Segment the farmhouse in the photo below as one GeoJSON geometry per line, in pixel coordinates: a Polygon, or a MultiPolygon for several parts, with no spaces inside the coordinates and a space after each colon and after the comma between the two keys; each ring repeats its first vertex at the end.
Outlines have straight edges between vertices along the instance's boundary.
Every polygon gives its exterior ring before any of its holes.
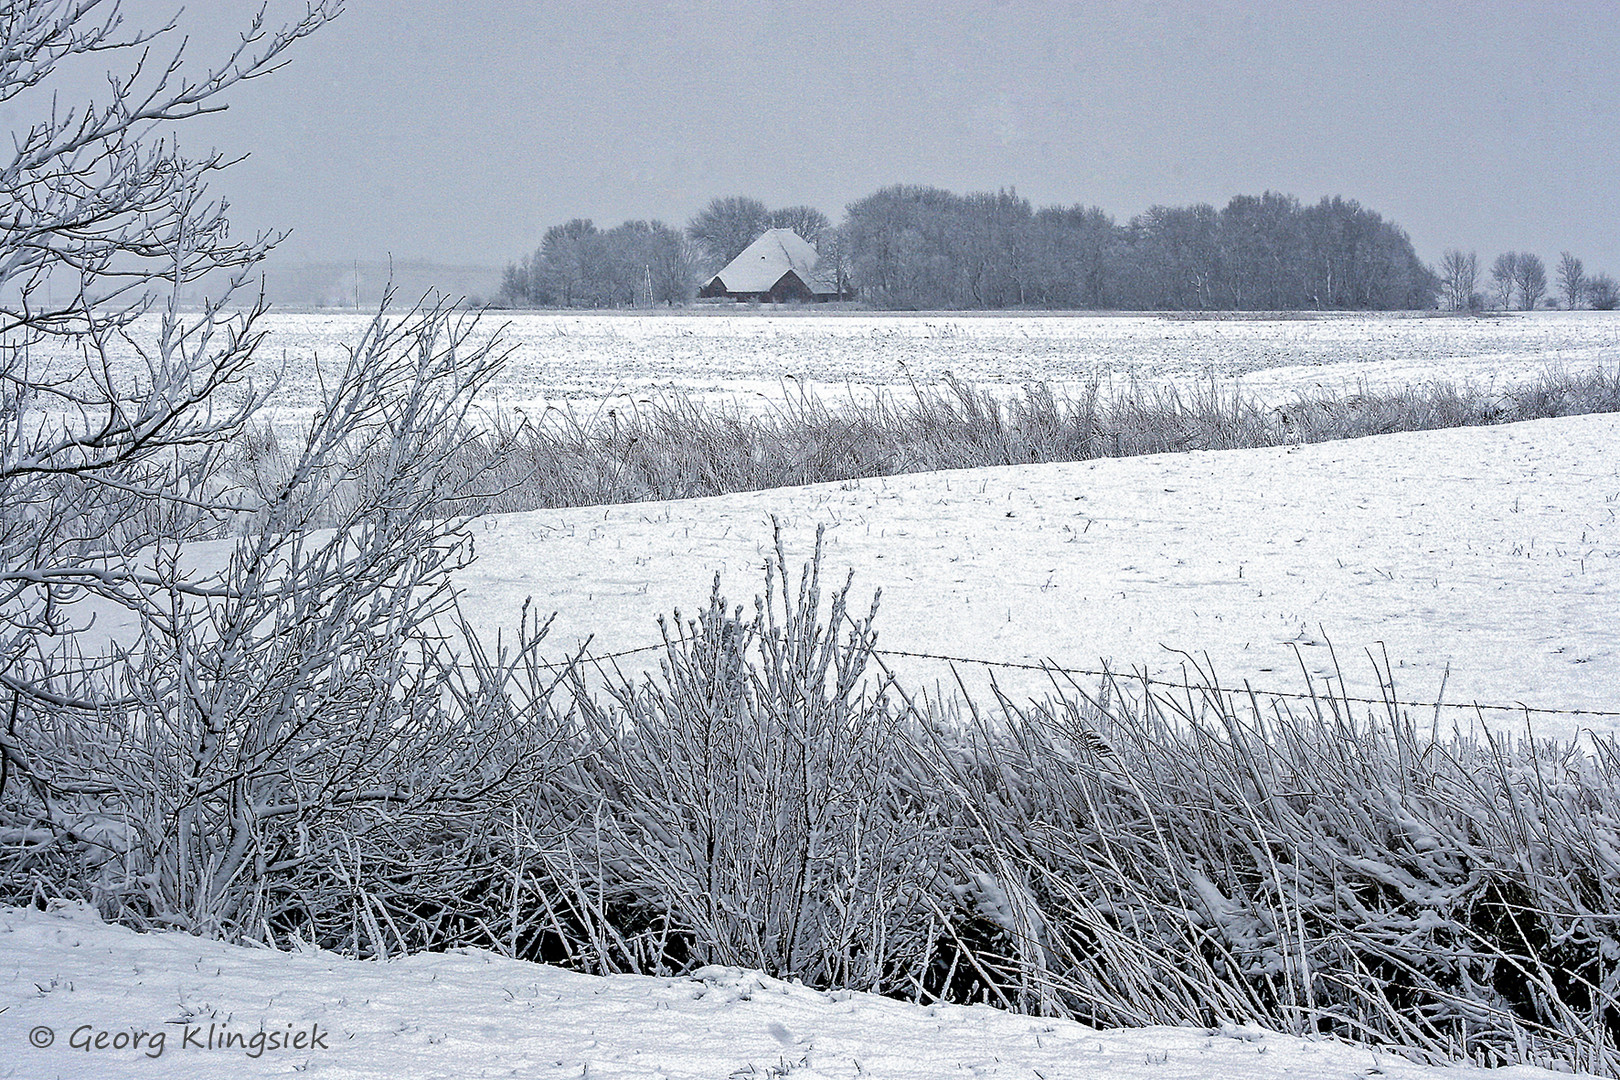
{"type": "Polygon", "coordinates": [[[721,271],[699,289],[699,298],[723,298],[759,302],[817,302],[852,298],[848,288],[842,290],[830,268],[821,264],[815,247],[788,228],[769,229],[746,248],[721,271]]]}

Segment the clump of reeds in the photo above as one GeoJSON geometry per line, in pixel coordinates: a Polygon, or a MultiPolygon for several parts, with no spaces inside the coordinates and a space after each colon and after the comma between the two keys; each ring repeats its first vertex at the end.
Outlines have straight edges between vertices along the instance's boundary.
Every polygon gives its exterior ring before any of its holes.
{"type": "Polygon", "coordinates": [[[1620,410],[1620,369],[1596,368],[1585,373],[1550,372],[1533,382],[1500,390],[1439,382],[1396,390],[1310,394],[1275,408],[1235,390],[1142,385],[1106,392],[1097,383],[1064,393],[1037,381],[1007,396],[951,378],[939,387],[914,387],[908,397],[876,393],[835,403],[801,390],[763,411],[701,401],[677,391],[661,392],[623,408],[583,415],[551,408],[538,419],[501,417],[462,450],[469,483],[447,512],[478,513],[686,498],[938,470],[1095,459],[1180,451],[1252,448],[1620,410]]]}
{"type": "Polygon", "coordinates": [[[600,696],[575,679],[570,706],[582,717],[576,758],[546,797],[555,828],[525,835],[534,896],[526,938],[589,969],[674,973],[709,961],[746,965],[821,986],[872,989],[915,1000],[977,1001],[1102,1025],[1242,1023],[1377,1042],[1440,1061],[1528,1062],[1620,1074],[1620,756],[1609,739],[1578,745],[1421,725],[1397,700],[1385,668],[1388,705],[1370,710],[1324,688],[1302,706],[1221,690],[1208,672],[1174,692],[1115,676],[1090,689],[1066,681],[1044,702],[958,700],[946,709],[915,700],[884,666],[868,617],[852,619],[844,590],[825,611],[815,562],[791,598],[779,548],[766,596],[750,617],[713,597],[702,617],[670,635],[660,676],[613,680],[600,696]]]}
{"type": "Polygon", "coordinates": [[[1110,1025],[1255,1021],[1269,1027],[1414,1047],[1435,1059],[1563,1065],[1614,1076],[1620,1024],[1620,935],[1620,758],[1608,739],[1583,749],[1567,743],[1455,732],[1440,738],[1395,706],[1361,717],[1352,703],[1325,694],[1303,709],[1221,691],[1207,677],[1174,694],[1110,677],[1091,693],[1071,684],[1049,701],[1019,705],[1000,697],[993,713],[971,712],[972,723],[913,747],[914,784],[966,809],[948,851],[988,943],[977,962],[1014,1006],[1110,1025]]]}
{"type": "MultiPolygon", "coordinates": [[[[779,542],[762,597],[751,611],[728,609],[717,588],[697,620],[666,628],[661,677],[642,681],[611,677],[599,699],[576,668],[570,705],[580,717],[580,754],[556,781],[552,801],[567,808],[566,826],[536,848],[568,852],[559,895],[581,939],[577,951],[606,966],[644,957],[637,969],[657,971],[711,962],[755,968],[818,985],[898,992],[908,989],[899,970],[926,951],[930,939],[928,896],[935,890],[940,858],[928,813],[906,813],[891,778],[902,734],[885,679],[867,679],[875,638],[871,612],[859,617],[848,608],[848,588],[825,590],[818,553],[795,586],[779,542]]],[[[552,924],[560,941],[569,935],[562,922],[552,924]]]]}

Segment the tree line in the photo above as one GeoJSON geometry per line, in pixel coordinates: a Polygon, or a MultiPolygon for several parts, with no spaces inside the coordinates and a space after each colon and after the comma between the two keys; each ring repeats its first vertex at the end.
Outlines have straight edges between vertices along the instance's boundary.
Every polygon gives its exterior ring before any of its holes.
{"type": "MultiPolygon", "coordinates": [[[[1491,265],[1489,292],[1480,291],[1480,269],[1476,253],[1453,249],[1446,252],[1440,266],[1440,302],[1450,310],[1483,309],[1493,303],[1501,309],[1534,310],[1550,292],[1547,268],[1540,257],[1531,253],[1503,252],[1491,265]]],[[[1612,310],[1620,305],[1620,286],[1606,273],[1588,276],[1581,259],[1566,251],[1562,253],[1557,267],[1554,294],[1563,307],[1573,310],[1584,306],[1599,310],[1612,310]]]]}
{"type": "MultiPolygon", "coordinates": [[[[1404,230],[1355,200],[1336,196],[1308,205],[1287,194],[1238,195],[1219,209],[1207,202],[1183,207],[1155,206],[1121,224],[1095,205],[1036,207],[1012,190],[960,194],[929,186],[892,185],[849,205],[839,225],[807,205],[771,210],[758,200],[740,195],[714,199],[680,231],[660,222],[629,222],[604,232],[583,218],[550,228],[534,253],[506,268],[500,299],[510,306],[616,307],[687,303],[699,287],[769,227],[790,228],[815,245],[839,280],[853,285],[865,303],[887,309],[1296,310],[1480,309],[1491,304],[1534,308],[1548,292],[1547,269],[1534,254],[1506,253],[1491,267],[1492,292],[1481,291],[1478,256],[1449,250],[1437,271],[1421,262],[1404,230]]],[[[1567,306],[1615,307],[1615,283],[1606,275],[1586,276],[1579,260],[1566,253],[1556,273],[1567,306]]]]}
{"type": "Polygon", "coordinates": [[[600,230],[588,219],[576,219],[548,228],[540,246],[530,256],[505,268],[500,293],[501,301],[511,306],[612,307],[683,303],[691,299],[696,273],[691,249],[682,233],[660,221],[630,221],[610,230],[600,230]]]}

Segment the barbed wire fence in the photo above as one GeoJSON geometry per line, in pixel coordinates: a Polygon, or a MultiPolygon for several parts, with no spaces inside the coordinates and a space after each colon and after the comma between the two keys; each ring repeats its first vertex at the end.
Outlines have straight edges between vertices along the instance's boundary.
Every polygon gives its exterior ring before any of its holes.
{"type": "MultiPolygon", "coordinates": [[[[1515,702],[1511,704],[1437,700],[1408,700],[1391,695],[1377,698],[1352,695],[1343,692],[1281,691],[1255,687],[1246,682],[1240,687],[1222,685],[1212,678],[1174,680],[1151,676],[1141,671],[1128,673],[1118,670],[1069,666],[1050,660],[1038,662],[996,660],[962,655],[875,647],[872,652],[880,656],[926,660],[957,665],[971,665],[992,670],[1015,670],[1036,673],[1125,681],[1144,686],[1173,690],[1303,701],[1328,700],[1385,707],[1462,710],[1478,714],[1495,713],[1620,719],[1620,710],[1558,708],[1515,702]]],[[[575,665],[603,665],[623,658],[664,650],[685,640],[684,634],[659,642],[597,655],[582,647],[571,661],[545,664],[554,669],[575,665]]]]}

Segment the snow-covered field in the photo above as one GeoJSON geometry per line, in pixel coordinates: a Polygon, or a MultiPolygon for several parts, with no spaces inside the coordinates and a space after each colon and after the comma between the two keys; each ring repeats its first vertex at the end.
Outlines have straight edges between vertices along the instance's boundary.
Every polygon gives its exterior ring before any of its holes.
{"type": "Polygon", "coordinates": [[[1070,1021],[1007,1014],[982,1006],[917,1006],[863,994],[817,992],[737,969],[704,968],[687,978],[593,977],[468,949],[371,963],[318,952],[285,953],[231,946],[178,934],[134,934],[71,906],[53,912],[0,908],[0,1078],[207,1078],[299,1075],[330,1080],[525,1077],[726,1080],[730,1078],[1069,1078],[1222,1078],[1493,1077],[1516,1080],[1554,1075],[1526,1066],[1493,1071],[1427,1068],[1370,1048],[1272,1033],[1249,1026],[1098,1031],[1070,1021]]]}
{"type": "MultiPolygon", "coordinates": [[[[558,616],[551,641],[559,654],[590,634],[597,654],[657,642],[656,613],[699,611],[717,570],[730,601],[751,604],[771,542],[773,515],[783,524],[791,559],[808,558],[817,526],[826,526],[826,566],[839,579],[852,567],[859,610],[881,586],[880,647],[1019,663],[1135,669],[1178,680],[1188,652],[1211,663],[1224,684],[1282,691],[1304,690],[1295,650],[1315,675],[1332,671],[1331,642],[1355,695],[1380,696],[1367,653],[1389,654],[1402,698],[1433,703],[1445,680],[1445,701],[1620,712],[1620,416],[1597,415],[1491,427],[1412,433],[1298,447],[1166,455],[903,476],[674,502],[531,512],[482,518],[472,525],[478,559],[460,578],[466,613],[487,630],[511,623],[524,595],[558,616]]],[[[1620,716],[1535,714],[1537,733],[1571,735],[1581,728],[1620,732],[1620,716]]],[[[944,664],[893,658],[914,683],[951,682],[944,664]]],[[[1033,693],[1050,686],[1039,673],[999,670],[1002,686],[1033,693]]],[[[1524,731],[1525,714],[1491,710],[1483,715],[1496,727],[1524,731]]],[[[630,670],[657,662],[654,653],[619,660],[630,670]]],[[[1443,713],[1442,727],[1473,716],[1461,709],[1443,713]]]]}
{"type": "MultiPolygon", "coordinates": [[[[491,516],[471,523],[477,559],[457,580],[465,612],[487,632],[514,626],[524,597],[559,615],[549,647],[560,658],[588,635],[598,655],[657,641],[657,614],[701,609],[716,571],[733,603],[752,601],[778,519],[793,560],[803,561],[823,525],[829,574],[855,570],[856,609],[882,587],[881,648],[1179,677],[1189,652],[1233,686],[1300,691],[1299,662],[1317,676],[1332,670],[1331,641],[1355,695],[1379,696],[1366,654],[1389,655],[1402,698],[1507,705],[1607,713],[1485,711],[1492,726],[1556,735],[1620,730],[1620,416],[1591,416],[1294,447],[936,473],[694,500],[491,516]]],[[[1330,1077],[1427,1075],[1431,1070],[1364,1048],[1237,1028],[1096,1032],[1076,1024],[953,1006],[918,1007],[856,994],[822,994],[735,970],[706,969],[687,979],[595,978],[468,951],[378,963],[238,948],[176,935],[135,935],[72,909],[49,913],[0,909],[0,1077],[435,1076],[737,1077],[741,1076],[1330,1077]],[[208,1030],[324,1037],[316,1047],[202,1049],[208,1030]],[[159,1045],[114,1045],[132,1031],[165,1034],[159,1045]]],[[[1205,380],[1280,397],[1318,384],[1340,391],[1449,378],[1485,383],[1529,378],[1551,366],[1620,362],[1620,318],[1584,313],[1480,320],[1370,316],[1275,321],[945,316],[518,316],[506,333],[518,348],[494,395],[503,403],[597,403],[669,385],[742,402],[793,380],[820,387],[927,385],[948,371],[980,384],[1103,379],[1205,380]]],[[[292,415],[314,399],[296,374],[358,333],[358,317],[274,315],[267,357],[286,355],[290,379],[275,405],[292,415]]],[[[913,685],[952,685],[943,662],[889,657],[913,685]]],[[[1016,694],[1043,691],[1039,673],[1002,668],[995,677],[1016,694]]],[[[657,663],[646,652],[618,661],[629,672],[657,663]]],[[[963,677],[982,691],[983,670],[967,666],[963,677]]],[[[1442,725],[1476,715],[1447,709],[1442,725]]]]}
{"type": "MultiPolygon", "coordinates": [[[[874,391],[907,395],[912,385],[935,386],[947,372],[983,387],[1012,389],[1038,379],[1063,390],[1099,381],[1106,389],[1141,384],[1233,389],[1278,402],[1320,389],[1344,393],[1444,380],[1491,387],[1531,378],[1551,366],[1582,367],[1620,360],[1620,312],[1580,311],[1455,317],[1404,313],[1307,313],[1281,318],[1109,315],[798,313],[489,313],[480,323],[480,334],[499,330],[509,362],[485,395],[487,407],[532,412],[551,406],[583,413],[624,404],[660,390],[676,390],[747,409],[765,407],[802,388],[835,402],[874,391]]],[[[258,324],[269,333],[259,353],[261,378],[284,368],[286,376],[271,405],[285,420],[306,414],[317,402],[315,366],[339,361],[370,320],[364,313],[272,313],[258,324]]],[[[113,366],[134,364],[133,351],[115,342],[113,366]]],[[[156,334],[156,317],[147,317],[134,330],[139,341],[156,334]]],[[[38,347],[42,363],[71,363],[38,347]]]]}
{"type": "MultiPolygon", "coordinates": [[[[490,515],[469,523],[476,560],[456,577],[463,611],[487,637],[516,628],[524,600],[557,617],[544,651],[559,662],[587,640],[597,657],[658,643],[657,616],[701,611],[718,571],[724,595],[751,610],[778,521],[794,571],[813,551],[817,527],[825,527],[825,571],[838,582],[854,570],[853,608],[863,612],[880,587],[879,647],[1016,664],[1137,672],[1179,682],[1191,657],[1211,667],[1223,685],[1295,693],[1306,690],[1300,663],[1317,679],[1342,669],[1352,696],[1381,697],[1370,655],[1389,658],[1401,700],[1452,703],[1440,716],[1442,730],[1481,718],[1496,729],[1561,736],[1620,727],[1620,415],[1604,414],[1485,427],[1398,434],[1322,444],[939,472],[684,500],[490,515]]],[[[949,664],[891,655],[886,658],[913,690],[955,687],[949,664]]],[[[1016,695],[1043,695],[1052,685],[1042,672],[999,667],[996,680],[1016,695]]],[[[119,610],[98,611],[92,634],[127,640],[132,628],[119,610]]],[[[217,541],[192,550],[198,568],[221,565],[231,544],[217,541]]],[[[656,670],[658,651],[618,658],[624,672],[656,670]]],[[[986,667],[957,665],[973,693],[987,697],[986,667]]]]}
{"type": "MultiPolygon", "coordinates": [[[[478,562],[460,577],[467,612],[487,631],[512,625],[524,596],[558,615],[550,646],[559,657],[590,635],[598,655],[657,642],[657,615],[701,608],[716,570],[732,602],[752,601],[776,516],[795,558],[808,556],[818,524],[827,527],[827,568],[837,576],[854,567],[859,598],[884,589],[880,644],[888,648],[1016,663],[1133,670],[1179,679],[1188,653],[1211,664],[1224,684],[1290,692],[1305,690],[1295,650],[1313,676],[1334,671],[1330,642],[1354,695],[1380,697],[1368,653],[1389,655],[1402,699],[1456,702],[1610,714],[1529,713],[1536,732],[1620,731],[1620,522],[1620,420],[1599,416],[1296,447],[938,473],[683,501],[488,517],[473,524],[478,562]]],[[[1087,376],[1217,379],[1278,394],[1310,385],[1401,384],[1455,376],[1485,383],[1530,377],[1552,366],[1620,362],[1620,312],[1547,313],[1483,319],[1370,315],[1261,320],[1139,317],[518,314],[505,332],[517,351],[494,393],[509,402],[531,395],[589,403],[630,385],[702,387],[735,401],[787,371],[820,384],[913,376],[924,384],[949,370],[977,382],[1087,376]]],[[[272,315],[264,355],[295,370],[316,353],[330,357],[361,330],[362,316],[272,315]]],[[[891,659],[916,684],[953,683],[944,663],[891,659]]],[[[996,678],[1019,694],[1050,687],[1043,674],[1002,668],[996,678]]],[[[1495,726],[1523,731],[1526,714],[1497,708],[1479,714],[1495,726]]],[[[292,409],[310,389],[292,381],[275,403],[292,409]]],[[[646,653],[620,661],[630,671],[657,662],[646,653]]],[[[1448,708],[1442,726],[1474,715],[1448,708]]],[[[981,690],[984,668],[962,669],[981,690]]]]}
{"type": "MultiPolygon", "coordinates": [[[[1409,314],[1329,314],[1267,319],[1122,316],[923,314],[750,314],[494,313],[484,317],[512,351],[506,370],[490,388],[490,401],[511,408],[588,406],[619,396],[672,388],[749,407],[800,386],[835,400],[855,388],[908,392],[910,384],[935,385],[948,372],[975,384],[1014,387],[1034,379],[1074,387],[1092,380],[1235,386],[1262,397],[1284,399],[1320,386],[1342,392],[1445,379],[1488,385],[1519,380],[1557,364],[1575,367],[1620,359],[1620,312],[1551,312],[1493,317],[1416,317],[1409,314]]],[[[336,357],[366,324],[363,314],[271,314],[264,356],[277,363],[285,358],[292,376],[277,406],[292,409],[313,405],[308,365],[314,356],[336,357]]]]}

